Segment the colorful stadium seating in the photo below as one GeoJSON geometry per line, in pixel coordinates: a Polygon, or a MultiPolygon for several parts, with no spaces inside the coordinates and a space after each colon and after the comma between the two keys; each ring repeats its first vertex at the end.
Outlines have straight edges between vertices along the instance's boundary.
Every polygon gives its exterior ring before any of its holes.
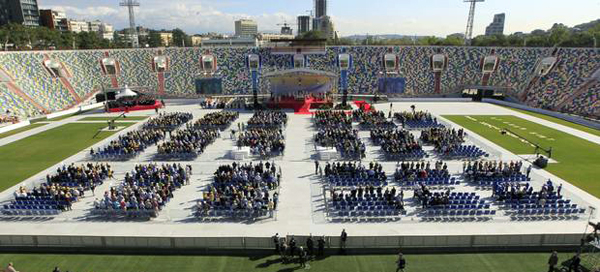
{"type": "MultiPolygon", "coordinates": [[[[536,63],[542,58],[552,54],[552,48],[505,48],[404,46],[393,49],[399,57],[399,76],[406,79],[404,96],[430,95],[435,93],[436,76],[431,67],[431,57],[435,54],[444,54],[448,60],[448,66],[439,75],[441,94],[459,92],[464,85],[480,85],[484,83],[481,62],[486,56],[495,55],[499,60],[497,70],[489,76],[488,85],[514,88],[509,93],[517,98],[524,97],[526,104],[536,107],[554,109],[598,118],[597,84],[589,84],[588,79],[600,66],[600,53],[591,49],[559,48],[554,54],[559,59],[554,69],[544,76],[538,77],[534,75],[536,63]],[[587,82],[590,87],[581,89],[587,82]]],[[[157,49],[102,50],[0,53],[0,67],[12,77],[13,83],[35,102],[51,112],[74,106],[78,102],[60,80],[51,77],[42,64],[45,56],[62,63],[71,76],[67,79],[79,97],[86,98],[110,83],[110,79],[102,73],[100,62],[106,52],[118,61],[121,68],[117,79],[120,85],[141,86],[155,91],[158,87],[158,75],[152,70],[152,57],[158,55],[157,49]]],[[[336,56],[343,50],[353,56],[353,65],[349,72],[349,93],[372,93],[378,86],[378,81],[384,71],[382,59],[391,47],[357,46],[353,47],[327,47],[325,54],[307,55],[307,67],[316,70],[337,73],[336,56]]],[[[256,53],[262,57],[262,73],[292,68],[290,55],[274,55],[269,48],[214,48],[209,51],[217,59],[218,67],[215,77],[222,78],[223,94],[250,94],[252,83],[245,62],[247,54],[256,53]]],[[[199,48],[168,48],[162,53],[169,58],[169,70],[164,73],[166,95],[170,97],[196,97],[195,81],[201,74],[200,60],[206,50],[199,48]]],[[[38,112],[22,98],[10,98],[2,88],[2,108],[26,116],[38,112]]],[[[267,92],[269,85],[268,80],[260,80],[260,92],[267,92]]]]}

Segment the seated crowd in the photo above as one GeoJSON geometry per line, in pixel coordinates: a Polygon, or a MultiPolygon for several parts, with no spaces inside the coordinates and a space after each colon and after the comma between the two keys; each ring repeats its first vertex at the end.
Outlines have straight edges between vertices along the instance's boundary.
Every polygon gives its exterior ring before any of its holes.
{"type": "Polygon", "coordinates": [[[315,120],[315,124],[317,128],[324,128],[347,127],[352,128],[352,117],[344,112],[342,111],[318,111],[313,115],[315,120]]]}
{"type": "MultiPolygon", "coordinates": [[[[369,186],[363,186],[353,187],[347,191],[343,188],[334,188],[330,191],[330,195],[332,202],[334,208],[340,210],[372,210],[386,210],[390,209],[397,210],[404,210],[404,192],[401,188],[398,192],[395,187],[390,188],[386,187],[367,185],[369,186]]],[[[392,215],[393,214],[381,213],[376,214],[382,216],[392,215]]]]}
{"type": "Polygon", "coordinates": [[[479,183],[485,182],[498,181],[516,182],[521,181],[527,181],[528,179],[521,171],[523,165],[522,161],[512,161],[508,162],[496,161],[478,161],[472,162],[463,162],[463,172],[465,179],[471,181],[479,183]]]}
{"type": "MultiPolygon", "coordinates": [[[[330,182],[340,178],[347,179],[354,184],[348,186],[355,186],[355,183],[366,185],[383,184],[387,184],[387,177],[380,164],[375,162],[370,162],[368,167],[360,162],[359,163],[353,162],[336,162],[330,163],[328,161],[324,169],[325,176],[330,182]]],[[[332,184],[335,186],[342,186],[340,185],[332,184]]]]}
{"type": "Polygon", "coordinates": [[[239,118],[239,112],[227,111],[222,111],[220,112],[210,113],[206,115],[202,118],[196,122],[196,125],[203,129],[218,129],[223,130],[230,126],[233,122],[239,118]]]}
{"type": "Polygon", "coordinates": [[[213,176],[213,181],[202,195],[202,199],[198,201],[196,207],[198,215],[203,217],[214,216],[234,217],[238,216],[243,217],[258,217],[265,216],[268,212],[271,218],[277,207],[278,197],[278,193],[273,191],[278,189],[281,179],[281,168],[278,169],[274,162],[267,162],[239,164],[235,162],[233,164],[220,166],[215,172],[213,176]]]}
{"type": "Polygon", "coordinates": [[[384,111],[374,111],[354,110],[352,113],[354,120],[360,123],[360,125],[364,127],[369,129],[376,128],[386,128],[393,129],[397,127],[393,121],[387,121],[384,111]]]}
{"type": "Polygon", "coordinates": [[[423,143],[435,146],[435,151],[439,153],[442,156],[454,158],[475,158],[484,156],[488,158],[489,154],[474,145],[464,145],[466,134],[462,128],[458,130],[447,128],[428,128],[430,129],[423,130],[420,138],[423,143]]]}
{"type": "Polygon", "coordinates": [[[164,139],[166,135],[166,131],[159,129],[140,129],[128,132],[123,135],[119,135],[117,139],[110,141],[110,143],[103,147],[96,150],[92,148],[90,150],[90,154],[94,160],[127,160],[136,156],[148,147],[157,143],[161,140],[164,139]]]}
{"type": "Polygon", "coordinates": [[[237,142],[238,149],[245,145],[251,148],[251,153],[262,157],[277,156],[282,154],[285,149],[285,140],[282,128],[251,128],[240,133],[237,142]]]}
{"type": "Polygon", "coordinates": [[[416,202],[420,203],[423,209],[428,209],[432,208],[438,212],[431,211],[427,214],[432,216],[437,215],[448,215],[452,216],[456,215],[461,216],[463,215],[468,216],[496,215],[496,211],[491,209],[491,205],[480,198],[480,196],[473,192],[452,192],[449,188],[444,191],[433,191],[426,185],[422,184],[415,188],[413,194],[413,198],[416,202]]]}
{"type": "Polygon", "coordinates": [[[342,158],[350,159],[352,158],[359,159],[365,158],[366,147],[358,135],[358,131],[349,127],[321,127],[318,131],[314,139],[317,145],[325,147],[335,147],[341,154],[342,158]]]}
{"type": "Polygon", "coordinates": [[[129,216],[156,217],[162,208],[173,196],[174,191],[189,183],[191,172],[191,166],[182,167],[179,163],[159,165],[155,164],[143,165],[136,165],[132,171],[126,174],[123,183],[117,187],[111,187],[110,190],[105,192],[103,198],[94,200],[95,213],[103,214],[111,216],[120,216],[124,215],[129,216]]]}
{"type": "Polygon", "coordinates": [[[200,106],[204,109],[223,109],[226,107],[227,101],[226,99],[218,99],[208,98],[200,102],[200,106]]]}
{"type": "Polygon", "coordinates": [[[191,113],[179,112],[174,113],[161,113],[156,117],[149,119],[143,126],[144,129],[163,129],[167,131],[172,131],[183,124],[193,119],[193,115],[191,113]]]}
{"type": "Polygon", "coordinates": [[[10,213],[14,215],[18,215],[20,210],[33,210],[56,211],[55,215],[59,211],[71,210],[72,203],[76,202],[79,198],[84,196],[84,192],[90,189],[93,191],[95,187],[101,185],[106,178],[112,177],[112,171],[110,165],[106,164],[96,164],[88,163],[88,164],[77,166],[73,164],[66,166],[59,167],[54,175],[46,175],[46,182],[30,190],[22,186],[14,193],[15,200],[11,202],[11,205],[5,205],[4,210],[11,210],[10,213]]]}
{"type": "Polygon", "coordinates": [[[447,164],[441,161],[436,161],[434,166],[432,169],[430,162],[426,163],[422,161],[420,163],[410,162],[403,162],[397,167],[395,171],[394,176],[395,181],[402,184],[405,182],[416,182],[425,184],[429,177],[433,177],[446,179],[450,179],[450,174],[448,170],[447,164]]]}
{"type": "Polygon", "coordinates": [[[167,133],[175,129],[193,118],[192,114],[188,113],[162,113],[157,116],[147,121],[142,126],[142,128],[128,132],[123,135],[119,135],[117,139],[112,141],[107,145],[96,150],[90,148],[90,154],[94,160],[127,160],[136,156],[148,147],[157,143],[165,138],[167,133]]]}
{"type": "Polygon", "coordinates": [[[442,124],[438,123],[437,118],[433,117],[430,112],[416,111],[405,111],[398,113],[394,113],[394,118],[399,121],[402,125],[402,127],[415,128],[433,128],[444,127],[442,124]]]}
{"type": "Polygon", "coordinates": [[[279,111],[256,111],[247,123],[247,128],[281,128],[287,125],[288,118],[285,112],[279,111]]]}
{"type": "Polygon", "coordinates": [[[17,116],[5,115],[0,115],[0,125],[4,125],[6,123],[17,123],[19,122],[19,118],[17,116]]]}
{"type": "Polygon", "coordinates": [[[200,129],[194,125],[190,125],[185,129],[174,132],[170,137],[169,141],[158,144],[158,154],[162,159],[183,158],[194,158],[203,153],[206,147],[214,142],[219,137],[219,132],[214,129],[200,129]]]}
{"type": "Polygon", "coordinates": [[[415,159],[422,158],[426,155],[420,144],[415,139],[413,134],[405,130],[396,130],[385,128],[373,128],[370,133],[370,137],[375,144],[380,145],[382,150],[388,159],[394,160],[415,159]]]}

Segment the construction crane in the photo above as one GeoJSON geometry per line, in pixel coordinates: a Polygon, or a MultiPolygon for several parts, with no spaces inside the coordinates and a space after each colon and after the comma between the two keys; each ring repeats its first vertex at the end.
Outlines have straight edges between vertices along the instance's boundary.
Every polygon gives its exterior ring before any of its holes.
{"type": "Polygon", "coordinates": [[[293,35],[293,29],[289,26],[298,25],[296,24],[288,24],[286,20],[284,20],[283,23],[277,24],[277,26],[282,26],[281,29],[281,33],[279,34],[288,35],[293,35]]]}
{"type": "Polygon", "coordinates": [[[479,2],[483,2],[486,0],[462,0],[465,2],[470,3],[470,7],[466,30],[465,35],[465,45],[471,45],[472,36],[473,30],[473,26],[475,13],[476,3],[479,2]]]}
{"type": "Polygon", "coordinates": [[[136,28],[135,19],[134,8],[140,6],[140,3],[136,0],[123,0],[120,2],[120,6],[124,7],[128,7],[129,14],[130,32],[130,37],[132,45],[132,47],[136,48],[139,47],[139,41],[136,28]]]}

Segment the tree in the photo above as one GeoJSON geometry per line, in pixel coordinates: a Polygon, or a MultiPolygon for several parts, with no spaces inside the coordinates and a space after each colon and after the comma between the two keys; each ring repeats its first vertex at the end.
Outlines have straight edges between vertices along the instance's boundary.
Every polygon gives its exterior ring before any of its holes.
{"type": "Polygon", "coordinates": [[[177,28],[172,31],[173,39],[173,44],[176,46],[184,47],[189,46],[191,46],[191,38],[182,30],[178,28],[177,28]]]}
{"type": "Polygon", "coordinates": [[[321,31],[313,30],[304,33],[298,36],[298,38],[303,39],[324,39],[325,37],[325,36],[321,31]]]}
{"type": "Polygon", "coordinates": [[[149,47],[154,47],[152,48],[164,46],[162,44],[162,41],[159,32],[152,30],[149,32],[148,39],[148,43],[149,47]]]}

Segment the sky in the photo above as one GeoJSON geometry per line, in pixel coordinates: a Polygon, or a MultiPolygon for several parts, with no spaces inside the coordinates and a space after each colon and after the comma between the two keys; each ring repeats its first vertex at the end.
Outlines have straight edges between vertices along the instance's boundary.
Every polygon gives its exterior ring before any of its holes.
{"type": "MultiPolygon", "coordinates": [[[[313,6],[313,0],[139,0],[141,6],[136,9],[136,24],[153,29],[168,29],[181,28],[189,34],[197,34],[215,32],[227,34],[233,32],[235,20],[242,18],[256,19],[260,32],[275,32],[281,27],[276,25],[285,22],[295,24],[297,15],[308,14],[313,6]]],[[[459,0],[329,0],[328,14],[332,17],[336,28],[342,36],[357,34],[376,34],[431,35],[442,37],[454,33],[464,33],[470,4],[459,0]]],[[[600,18],[600,0],[488,0],[477,4],[473,35],[483,34],[487,25],[491,22],[495,13],[506,13],[505,35],[516,32],[530,32],[536,29],[548,29],[555,23],[562,23],[571,26],[600,18]]],[[[38,0],[40,7],[66,11],[68,18],[91,20],[99,20],[113,24],[118,30],[128,26],[128,13],[126,7],[119,7],[120,0],[38,0]]]]}

